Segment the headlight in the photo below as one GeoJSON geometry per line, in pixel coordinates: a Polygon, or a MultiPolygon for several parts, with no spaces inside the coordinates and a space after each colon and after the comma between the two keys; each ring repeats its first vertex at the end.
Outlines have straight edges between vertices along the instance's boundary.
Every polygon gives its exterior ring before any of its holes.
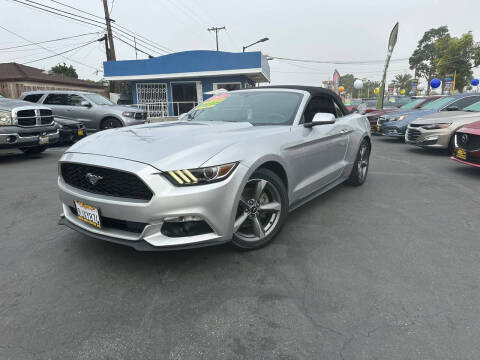
{"type": "Polygon", "coordinates": [[[12,125],[12,119],[11,112],[9,111],[0,111],[0,126],[12,125]]]}
{"type": "Polygon", "coordinates": [[[431,124],[423,126],[424,129],[441,129],[446,128],[452,124],[450,123],[439,123],[435,124],[431,124]]]}
{"type": "Polygon", "coordinates": [[[409,115],[404,115],[402,116],[394,117],[388,120],[391,121],[400,121],[407,118],[408,116],[409,115]]]}
{"type": "Polygon", "coordinates": [[[135,115],[135,112],[132,112],[126,111],[122,113],[122,116],[127,117],[131,117],[132,119],[135,115]]]}
{"type": "Polygon", "coordinates": [[[239,162],[237,162],[210,167],[200,168],[195,169],[173,170],[163,173],[162,173],[174,186],[185,186],[198,185],[212,183],[224,180],[231,174],[239,162]]]}

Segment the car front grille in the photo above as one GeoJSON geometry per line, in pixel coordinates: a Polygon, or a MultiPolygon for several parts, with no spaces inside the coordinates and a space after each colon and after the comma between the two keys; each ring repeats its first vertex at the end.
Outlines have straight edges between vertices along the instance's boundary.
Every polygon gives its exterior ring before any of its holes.
{"type": "Polygon", "coordinates": [[[409,128],[407,130],[407,140],[410,141],[416,141],[421,134],[420,130],[409,128]]]}
{"type": "Polygon", "coordinates": [[[458,146],[466,150],[472,151],[473,150],[480,150],[480,137],[479,135],[475,135],[468,133],[457,132],[456,135],[456,141],[458,146]]]}
{"type": "Polygon", "coordinates": [[[34,109],[28,109],[26,110],[19,110],[16,115],[17,119],[17,124],[20,126],[37,126],[48,125],[52,124],[54,120],[53,115],[51,110],[45,109],[36,110],[34,109]]]}
{"type": "MultiPolygon", "coordinates": [[[[100,217],[102,228],[107,228],[114,229],[140,234],[142,233],[147,223],[142,223],[123,220],[113,218],[105,217],[100,215],[100,217]]],[[[71,212],[76,216],[78,216],[77,210],[73,207],[69,207],[71,212]]]]}
{"type": "Polygon", "coordinates": [[[92,193],[116,197],[144,200],[151,200],[153,193],[143,181],[134,174],[117,170],[94,166],[74,163],[61,163],[61,173],[65,182],[73,187],[92,193]]]}
{"type": "Polygon", "coordinates": [[[136,113],[135,114],[135,119],[140,120],[142,119],[145,120],[147,119],[147,113],[145,112],[141,113],[143,112],[138,112],[136,113]]]}

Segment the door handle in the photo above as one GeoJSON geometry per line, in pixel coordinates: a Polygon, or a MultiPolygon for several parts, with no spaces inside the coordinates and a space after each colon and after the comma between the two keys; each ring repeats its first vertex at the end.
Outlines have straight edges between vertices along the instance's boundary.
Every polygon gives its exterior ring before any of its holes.
{"type": "Polygon", "coordinates": [[[347,129],[343,129],[339,132],[342,134],[348,133],[350,131],[347,129]]]}

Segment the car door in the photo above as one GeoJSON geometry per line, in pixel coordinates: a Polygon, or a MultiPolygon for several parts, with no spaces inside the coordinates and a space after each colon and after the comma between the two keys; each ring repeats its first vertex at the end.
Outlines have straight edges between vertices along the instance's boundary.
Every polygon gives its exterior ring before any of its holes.
{"type": "Polygon", "coordinates": [[[68,105],[66,109],[69,118],[75,120],[82,122],[88,130],[96,129],[94,122],[94,117],[91,105],[90,101],[89,101],[82,96],[77,94],[69,94],[67,98],[67,103],[68,105]],[[90,106],[81,105],[83,103],[84,105],[86,101],[90,106]]]}
{"type": "Polygon", "coordinates": [[[69,118],[68,107],[68,97],[66,93],[50,93],[44,98],[43,104],[51,108],[54,115],[55,116],[63,118],[69,118]]]}
{"type": "Polygon", "coordinates": [[[345,115],[340,108],[331,97],[325,96],[312,98],[309,103],[304,113],[302,123],[297,126],[293,129],[294,135],[299,141],[297,146],[301,147],[301,156],[293,166],[295,170],[294,172],[297,178],[296,184],[292,194],[294,201],[298,201],[327,186],[339,178],[346,164],[345,157],[348,145],[349,135],[352,130],[347,121],[344,120],[345,115]],[[311,127],[305,127],[304,123],[311,121],[316,113],[331,113],[335,115],[336,119],[334,124],[319,125],[311,127]]]}

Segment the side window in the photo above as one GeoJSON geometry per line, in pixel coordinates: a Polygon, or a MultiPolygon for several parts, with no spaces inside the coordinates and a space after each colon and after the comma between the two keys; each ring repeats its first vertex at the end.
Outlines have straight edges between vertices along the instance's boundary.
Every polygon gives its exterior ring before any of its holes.
{"type": "Polygon", "coordinates": [[[29,94],[31,95],[27,95],[22,99],[25,101],[31,102],[34,103],[38,102],[43,95],[44,94],[29,94]]]}
{"type": "Polygon", "coordinates": [[[310,101],[305,110],[304,115],[304,123],[308,123],[312,121],[313,118],[316,113],[330,113],[336,116],[336,113],[333,100],[327,97],[313,97],[310,101]]]}
{"type": "Polygon", "coordinates": [[[459,99],[448,106],[447,105],[447,109],[449,106],[454,106],[458,107],[459,110],[461,110],[470,105],[476,102],[480,101],[480,97],[478,96],[467,96],[467,97],[459,99]]]}
{"type": "Polygon", "coordinates": [[[68,105],[73,106],[80,106],[81,102],[85,100],[81,97],[81,96],[73,94],[69,94],[67,98],[68,98],[68,105]]]}
{"type": "Polygon", "coordinates": [[[55,105],[68,105],[68,99],[66,94],[49,94],[46,98],[44,102],[44,104],[55,105]]]}
{"type": "Polygon", "coordinates": [[[335,114],[337,118],[341,118],[342,117],[346,115],[342,112],[342,110],[341,109],[336,102],[334,102],[335,112],[335,114]]]}

